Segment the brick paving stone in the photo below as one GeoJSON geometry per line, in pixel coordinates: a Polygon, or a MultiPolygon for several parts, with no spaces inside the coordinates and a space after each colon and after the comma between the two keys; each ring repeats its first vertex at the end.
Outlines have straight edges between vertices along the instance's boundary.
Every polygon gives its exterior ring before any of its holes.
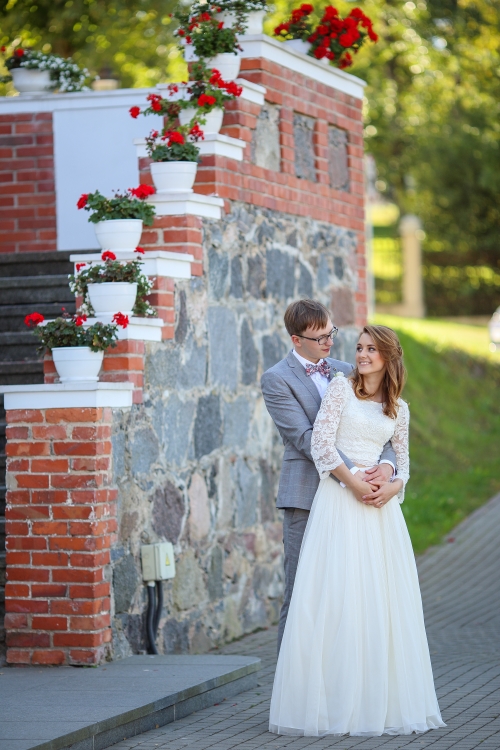
{"type": "Polygon", "coordinates": [[[275,736],[267,731],[269,706],[276,662],[276,627],[252,634],[219,649],[217,653],[249,655],[261,658],[262,666],[257,687],[176,722],[123,741],[113,746],[114,750],[243,750],[301,750],[306,747],[315,750],[473,750],[500,750],[500,588],[498,581],[500,566],[500,545],[496,542],[500,523],[500,496],[499,494],[447,536],[454,540],[432,549],[417,561],[436,687],[446,728],[418,735],[370,737],[332,736],[317,738],[275,736]]]}

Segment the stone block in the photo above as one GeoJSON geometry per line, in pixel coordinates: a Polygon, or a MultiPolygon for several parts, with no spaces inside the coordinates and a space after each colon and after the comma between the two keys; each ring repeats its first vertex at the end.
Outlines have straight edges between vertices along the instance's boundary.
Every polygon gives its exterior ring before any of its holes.
{"type": "Polygon", "coordinates": [[[165,407],[160,401],[155,416],[162,439],[165,461],[180,467],[186,458],[191,441],[193,419],[196,407],[196,402],[191,400],[181,400],[175,393],[170,395],[165,407]]]}
{"type": "Polygon", "coordinates": [[[138,566],[134,558],[131,554],[126,554],[113,566],[113,586],[115,609],[115,614],[125,613],[130,610],[134,596],[141,580],[138,571],[138,566]]]}
{"type": "Polygon", "coordinates": [[[210,379],[213,384],[224,386],[232,391],[236,391],[238,376],[238,341],[236,316],[232,310],[221,306],[214,306],[208,308],[208,331],[210,358],[210,379]]]}
{"type": "Polygon", "coordinates": [[[277,332],[269,336],[264,336],[262,340],[263,360],[263,370],[264,372],[282,359],[283,359],[287,352],[287,347],[277,332]]]}
{"type": "Polygon", "coordinates": [[[243,274],[241,257],[237,256],[231,259],[231,281],[229,294],[234,297],[240,299],[243,297],[243,274]]]}
{"type": "Polygon", "coordinates": [[[187,610],[196,606],[200,606],[206,597],[206,591],[204,583],[202,571],[195,556],[194,550],[188,547],[181,555],[178,561],[176,561],[176,576],[173,580],[172,596],[174,604],[178,610],[187,610]]]}
{"type": "Polygon", "coordinates": [[[349,191],[348,150],[348,137],[346,131],[333,126],[328,127],[328,167],[330,186],[336,190],[349,191]]]}
{"type": "Polygon", "coordinates": [[[164,485],[156,490],[152,498],[153,508],[152,515],[153,529],[158,536],[176,544],[182,531],[183,520],[185,512],[185,503],[183,494],[172,482],[166,481],[164,485]]]}
{"type": "Polygon", "coordinates": [[[313,278],[311,273],[307,267],[303,263],[299,263],[299,268],[300,272],[297,291],[299,297],[304,298],[313,298],[313,278]]]}
{"type": "Polygon", "coordinates": [[[183,654],[189,652],[189,620],[178,621],[172,618],[166,621],[163,630],[164,654],[183,654]]]}
{"type": "Polygon", "coordinates": [[[264,258],[259,254],[253,256],[249,256],[247,260],[248,275],[247,288],[248,293],[257,299],[265,297],[265,283],[266,279],[264,267],[264,258]]]}
{"type": "Polygon", "coordinates": [[[279,106],[265,102],[261,109],[257,121],[256,127],[253,133],[251,147],[251,156],[252,162],[258,166],[275,171],[280,171],[280,159],[281,161],[279,122],[280,116],[279,106]]]}
{"type": "Polygon", "coordinates": [[[241,396],[232,402],[224,402],[223,408],[224,410],[224,434],[223,445],[233,448],[244,448],[248,437],[251,410],[250,404],[245,396],[241,396]]]}
{"type": "Polygon", "coordinates": [[[203,477],[196,473],[192,477],[188,493],[189,499],[189,526],[191,539],[195,541],[201,541],[205,540],[209,533],[211,527],[210,506],[207,488],[203,477]]]}
{"type": "Polygon", "coordinates": [[[159,456],[159,444],[157,436],[151,427],[145,426],[137,430],[132,434],[130,442],[131,469],[134,476],[141,474],[146,475],[150,474],[151,467],[157,460],[159,456]]]}
{"type": "Polygon", "coordinates": [[[295,268],[296,260],[294,256],[275,248],[272,248],[266,251],[266,289],[268,297],[276,297],[281,300],[287,300],[293,298],[295,286],[295,268]]]}
{"type": "Polygon", "coordinates": [[[333,314],[333,322],[337,327],[341,327],[353,325],[355,321],[355,315],[354,294],[353,290],[343,287],[331,291],[331,307],[333,314]]]}
{"type": "Polygon", "coordinates": [[[211,551],[209,559],[208,574],[208,591],[211,602],[222,598],[224,593],[223,588],[223,573],[224,551],[218,544],[211,551]]]}
{"type": "Polygon", "coordinates": [[[295,147],[295,175],[300,178],[308,180],[312,182],[316,182],[315,156],[313,138],[315,120],[310,117],[296,113],[294,113],[293,124],[293,128],[295,147]]]}
{"type": "Polygon", "coordinates": [[[205,385],[207,374],[207,347],[202,345],[200,346],[192,339],[188,339],[184,346],[185,363],[179,365],[177,376],[177,386],[179,389],[188,390],[205,385]]]}
{"type": "Polygon", "coordinates": [[[244,460],[240,458],[236,463],[233,475],[236,482],[236,527],[242,529],[252,526],[256,521],[257,515],[256,511],[258,502],[258,481],[256,473],[252,470],[244,460]]]}
{"type": "Polygon", "coordinates": [[[260,514],[262,523],[270,521],[274,521],[275,517],[276,489],[277,490],[276,484],[277,474],[276,469],[264,459],[260,459],[259,463],[261,479],[260,484],[260,514]]]}
{"type": "Polygon", "coordinates": [[[218,448],[222,446],[222,427],[220,397],[214,393],[206,396],[201,397],[198,402],[194,427],[194,449],[195,457],[199,458],[210,453],[218,448]]]}
{"type": "Polygon", "coordinates": [[[154,350],[148,353],[145,359],[145,382],[148,389],[155,389],[176,388],[179,367],[180,351],[170,345],[156,345],[154,350]]]}
{"type": "Polygon", "coordinates": [[[258,366],[258,352],[254,343],[254,339],[246,317],[242,322],[240,334],[240,352],[241,382],[245,385],[253,385],[256,381],[258,366]]]}
{"type": "Polygon", "coordinates": [[[188,319],[186,301],[186,293],[184,290],[180,290],[178,296],[179,301],[178,308],[177,323],[175,331],[175,340],[178,345],[184,343],[187,334],[188,326],[188,319]]]}
{"type": "Polygon", "coordinates": [[[229,256],[225,253],[218,253],[214,248],[210,248],[208,252],[208,266],[209,270],[208,274],[209,284],[209,288],[211,296],[216,299],[220,299],[225,296],[227,290],[229,273],[229,256]]]}

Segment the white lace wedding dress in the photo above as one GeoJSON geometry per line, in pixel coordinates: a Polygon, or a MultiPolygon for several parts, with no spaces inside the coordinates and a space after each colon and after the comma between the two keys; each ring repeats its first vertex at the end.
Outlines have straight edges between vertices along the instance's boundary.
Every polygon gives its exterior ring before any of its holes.
{"type": "Polygon", "coordinates": [[[397,456],[398,475],[406,485],[409,475],[408,437],[409,413],[406,403],[400,399],[397,420],[384,416],[382,404],[356,399],[349,379],[335,376],[328,388],[314,426],[312,442],[312,454],[321,479],[314,501],[302,545],[292,598],[277,665],[270,710],[270,731],[281,734],[315,736],[331,734],[374,735],[422,732],[444,726],[435,693],[414,555],[401,508],[404,490],[380,509],[360,503],[348,488],[342,488],[329,473],[343,462],[335,447],[340,449],[357,464],[368,467],[376,464],[384,445],[390,439],[397,456]]]}

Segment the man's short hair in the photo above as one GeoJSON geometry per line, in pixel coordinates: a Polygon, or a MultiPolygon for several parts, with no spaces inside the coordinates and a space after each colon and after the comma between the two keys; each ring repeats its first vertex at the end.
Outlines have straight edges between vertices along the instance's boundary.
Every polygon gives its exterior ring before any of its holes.
{"type": "Polygon", "coordinates": [[[319,302],[311,299],[303,299],[292,303],[287,308],[284,317],[285,326],[290,336],[302,334],[307,328],[311,328],[315,330],[326,327],[330,318],[330,314],[327,308],[319,302]]]}

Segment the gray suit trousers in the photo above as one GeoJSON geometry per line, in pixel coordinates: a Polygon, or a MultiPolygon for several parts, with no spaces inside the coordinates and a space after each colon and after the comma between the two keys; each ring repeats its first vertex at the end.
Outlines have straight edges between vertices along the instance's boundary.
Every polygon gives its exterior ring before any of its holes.
{"type": "Polygon", "coordinates": [[[285,576],[284,599],[280,614],[278,633],[278,654],[280,649],[293,589],[302,541],[309,516],[309,511],[294,507],[285,509],[283,523],[284,561],[285,576]]]}

